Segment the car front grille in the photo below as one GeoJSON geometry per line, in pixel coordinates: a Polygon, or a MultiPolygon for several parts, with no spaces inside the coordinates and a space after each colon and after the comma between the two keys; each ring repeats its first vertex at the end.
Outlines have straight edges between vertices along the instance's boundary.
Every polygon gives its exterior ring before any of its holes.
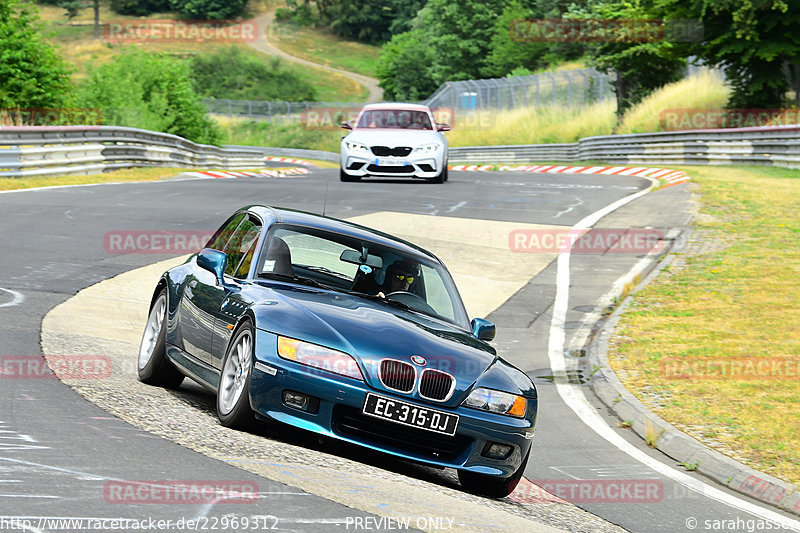
{"type": "Polygon", "coordinates": [[[389,173],[404,174],[411,174],[415,172],[414,167],[410,165],[408,166],[380,166],[372,164],[368,166],[367,170],[371,172],[389,173]]]}
{"type": "Polygon", "coordinates": [[[450,397],[454,389],[455,379],[449,374],[445,372],[433,369],[426,369],[421,373],[419,388],[419,395],[423,398],[436,401],[445,401],[450,397]]]}
{"type": "Polygon", "coordinates": [[[382,157],[392,156],[397,157],[404,157],[411,153],[411,147],[398,147],[376,146],[372,146],[371,150],[374,155],[382,157]]]}
{"type": "Polygon", "coordinates": [[[357,438],[370,443],[387,446],[424,457],[448,462],[452,461],[463,454],[473,441],[471,438],[461,435],[449,436],[411,427],[365,415],[357,409],[345,406],[337,406],[334,412],[334,428],[337,433],[357,438]]]}
{"type": "Polygon", "coordinates": [[[411,365],[404,362],[391,359],[383,359],[380,363],[378,376],[381,382],[386,388],[400,392],[409,393],[413,390],[416,379],[416,369],[411,365]]]}

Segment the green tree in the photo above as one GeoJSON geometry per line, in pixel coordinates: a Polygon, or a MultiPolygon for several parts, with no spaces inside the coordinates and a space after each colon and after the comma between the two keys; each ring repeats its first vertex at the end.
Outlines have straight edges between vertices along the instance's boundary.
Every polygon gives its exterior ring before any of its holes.
{"type": "Polygon", "coordinates": [[[384,89],[384,97],[388,100],[396,100],[415,101],[423,99],[430,95],[438,86],[437,82],[431,77],[428,67],[435,59],[435,52],[427,43],[425,34],[421,29],[417,29],[396,35],[383,47],[377,68],[377,77],[381,80],[379,85],[384,89]]]}
{"type": "Polygon", "coordinates": [[[657,17],[658,9],[647,0],[636,0],[632,3],[626,0],[601,0],[584,8],[572,9],[569,14],[573,19],[589,19],[603,21],[593,33],[584,34],[590,42],[587,46],[587,54],[590,58],[590,64],[599,70],[616,74],[614,88],[617,101],[617,111],[619,115],[656,89],[682,78],[686,63],[677,45],[657,33],[637,37],[631,33],[629,23],[633,21],[641,28],[657,17]],[[618,28],[608,22],[615,20],[625,21],[618,28]]]}
{"type": "MultiPolygon", "coordinates": [[[[387,42],[394,35],[410,30],[412,23],[418,12],[425,4],[425,0],[312,0],[316,6],[322,23],[328,25],[333,32],[342,37],[372,44],[387,42]]],[[[299,13],[302,7],[309,4],[296,5],[296,0],[286,0],[288,6],[299,13]]]]}
{"type": "Polygon", "coordinates": [[[167,12],[170,8],[169,0],[111,0],[110,6],[113,11],[119,14],[137,16],[145,16],[154,13],[167,12]]]}
{"type": "Polygon", "coordinates": [[[789,84],[785,71],[791,66],[797,78],[800,62],[800,10],[796,1],[780,0],[661,0],[660,7],[664,12],[673,13],[678,17],[699,19],[703,24],[703,38],[681,46],[685,54],[697,56],[709,64],[722,67],[733,90],[728,106],[734,108],[775,108],[784,105],[789,84]]]}
{"type": "Polygon", "coordinates": [[[490,50],[490,44],[495,31],[495,23],[507,4],[509,0],[461,0],[457,2],[450,0],[429,0],[418,16],[417,27],[424,28],[427,43],[436,53],[428,71],[431,78],[438,84],[454,80],[479,78],[490,50]]]}
{"type": "Polygon", "coordinates": [[[15,0],[1,0],[0,5],[0,108],[5,109],[55,107],[62,106],[68,100],[72,88],[69,78],[69,69],[53,47],[42,38],[43,25],[40,20],[36,8],[30,2],[15,0]]]}
{"type": "Polygon", "coordinates": [[[527,20],[560,19],[568,7],[557,2],[539,2],[534,5],[524,0],[513,0],[505,8],[496,22],[490,45],[490,51],[485,64],[481,71],[482,75],[489,77],[501,77],[520,67],[533,71],[564,61],[579,58],[583,53],[583,44],[579,42],[558,42],[534,41],[527,39],[524,30],[527,20]]]}
{"type": "Polygon", "coordinates": [[[200,143],[217,143],[221,136],[217,124],[207,118],[205,108],[193,87],[188,64],[165,55],[147,53],[135,47],[131,47],[111,61],[94,68],[79,89],[79,100],[82,106],[100,108],[104,124],[134,127],[175,134],[200,143]]]}
{"type": "Polygon", "coordinates": [[[170,0],[170,5],[177,11],[185,15],[198,19],[207,20],[211,19],[218,20],[225,19],[240,14],[246,5],[248,0],[170,0]]]}

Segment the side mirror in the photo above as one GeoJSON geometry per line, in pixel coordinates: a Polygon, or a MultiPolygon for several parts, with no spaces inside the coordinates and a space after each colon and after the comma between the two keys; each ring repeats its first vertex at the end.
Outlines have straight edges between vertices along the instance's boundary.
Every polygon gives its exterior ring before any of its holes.
{"type": "Polygon", "coordinates": [[[198,253],[197,260],[198,266],[215,274],[216,280],[219,285],[223,284],[223,274],[227,265],[228,256],[224,253],[210,248],[205,248],[198,253]]]}
{"type": "Polygon", "coordinates": [[[496,334],[496,329],[495,324],[487,320],[479,318],[476,318],[471,321],[472,332],[474,336],[480,340],[486,341],[490,341],[494,339],[496,334]]]}
{"type": "Polygon", "coordinates": [[[353,129],[350,123],[348,122],[343,122],[339,125],[344,129],[351,130],[353,129]]]}
{"type": "Polygon", "coordinates": [[[437,124],[437,131],[446,132],[451,130],[450,126],[448,124],[438,123],[437,124]]]}

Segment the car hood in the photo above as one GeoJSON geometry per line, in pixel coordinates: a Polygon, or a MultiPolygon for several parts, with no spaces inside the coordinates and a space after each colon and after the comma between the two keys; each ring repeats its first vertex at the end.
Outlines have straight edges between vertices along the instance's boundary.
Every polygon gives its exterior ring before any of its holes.
{"type": "Polygon", "coordinates": [[[451,401],[460,401],[465,393],[498,359],[493,348],[460,328],[420,314],[393,307],[383,303],[343,293],[265,282],[260,282],[269,292],[269,305],[254,305],[253,310],[257,316],[258,328],[342,351],[355,356],[369,385],[378,390],[384,389],[377,376],[378,362],[384,358],[398,359],[417,366],[418,372],[423,368],[412,363],[411,356],[422,356],[426,361],[424,367],[448,372],[456,378],[456,388],[451,401]]]}
{"type": "Polygon", "coordinates": [[[438,131],[415,130],[354,130],[345,137],[345,141],[358,142],[370,146],[387,146],[391,147],[402,146],[409,146],[414,147],[425,144],[436,143],[443,143],[442,135],[438,131]]]}

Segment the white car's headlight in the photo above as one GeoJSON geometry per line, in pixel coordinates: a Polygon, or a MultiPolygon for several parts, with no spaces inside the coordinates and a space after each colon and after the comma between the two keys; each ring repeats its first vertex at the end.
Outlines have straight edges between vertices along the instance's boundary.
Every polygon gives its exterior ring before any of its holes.
{"type": "Polygon", "coordinates": [[[369,152],[368,147],[362,144],[354,142],[346,141],[346,145],[348,149],[349,150],[353,152],[369,152]]]}
{"type": "Polygon", "coordinates": [[[338,351],[314,344],[286,337],[278,336],[278,355],[284,359],[295,361],[301,364],[364,381],[361,371],[353,357],[346,353],[338,351]]]}
{"type": "Polygon", "coordinates": [[[483,388],[476,388],[470,394],[466,400],[462,402],[462,406],[491,412],[521,418],[525,416],[527,408],[527,399],[521,396],[509,393],[483,388]]]}
{"type": "Polygon", "coordinates": [[[439,149],[440,145],[436,143],[431,144],[423,145],[416,147],[415,149],[416,152],[420,152],[424,154],[431,154],[435,153],[439,149]]]}

